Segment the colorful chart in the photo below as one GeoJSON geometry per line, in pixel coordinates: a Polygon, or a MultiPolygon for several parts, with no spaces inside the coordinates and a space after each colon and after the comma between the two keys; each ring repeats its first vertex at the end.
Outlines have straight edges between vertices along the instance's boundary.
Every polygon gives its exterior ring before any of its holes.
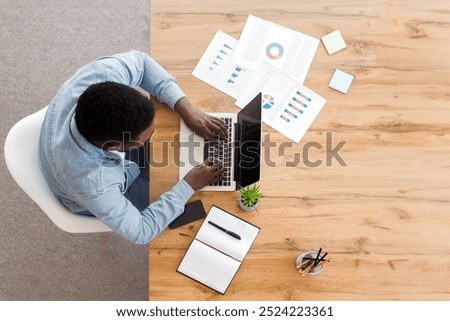
{"type": "Polygon", "coordinates": [[[266,54],[269,58],[273,60],[277,60],[281,58],[282,57],[284,53],[284,49],[282,45],[278,43],[275,42],[270,44],[266,47],[266,54]]]}
{"type": "Polygon", "coordinates": [[[308,105],[302,102],[302,101],[295,97],[293,97],[292,100],[297,103],[301,106],[307,108],[308,106],[308,105]]]}
{"type": "Polygon", "coordinates": [[[243,69],[241,67],[237,66],[236,68],[235,66],[234,73],[233,71],[230,77],[229,77],[227,82],[230,84],[235,84],[236,81],[240,74],[243,69]]]}
{"type": "MultiPolygon", "coordinates": [[[[223,43],[221,47],[218,51],[213,58],[211,63],[208,67],[208,70],[212,72],[222,72],[224,68],[226,69],[229,64],[228,60],[230,59],[229,57],[233,52],[233,47],[227,44],[228,43],[223,43]]],[[[240,74],[243,70],[242,68],[237,66],[231,73],[228,78],[227,83],[230,84],[235,84],[240,74]]]]}
{"type": "Polygon", "coordinates": [[[217,68],[213,66],[220,66],[224,60],[225,55],[226,56],[230,56],[228,55],[233,52],[233,48],[225,43],[222,46],[222,47],[213,59],[212,63],[211,64],[208,68],[208,70],[213,71],[217,68]]]}
{"type": "Polygon", "coordinates": [[[292,119],[298,119],[307,109],[309,105],[312,101],[312,99],[310,98],[302,92],[298,91],[296,91],[293,95],[291,101],[287,103],[287,107],[284,110],[284,114],[281,115],[280,118],[288,122],[292,119]]]}
{"type": "Polygon", "coordinates": [[[287,109],[286,109],[283,111],[292,117],[296,119],[297,117],[298,119],[298,115],[297,115],[291,111],[287,109]]]}
{"type": "Polygon", "coordinates": [[[291,120],[283,115],[280,115],[280,118],[289,123],[290,121],[291,120]]]}
{"type": "Polygon", "coordinates": [[[296,94],[310,102],[312,101],[311,98],[308,97],[299,91],[297,91],[296,94]]]}
{"type": "Polygon", "coordinates": [[[297,112],[299,112],[301,115],[303,112],[303,110],[302,110],[298,107],[292,104],[293,103],[288,103],[288,106],[293,109],[297,112]]]}
{"type": "Polygon", "coordinates": [[[312,99],[307,96],[303,93],[299,91],[296,91],[295,95],[292,98],[292,102],[287,105],[301,113],[303,113],[303,109],[308,107],[312,100],[312,99]]]}
{"type": "Polygon", "coordinates": [[[263,95],[263,102],[262,104],[264,109],[269,109],[273,106],[275,102],[273,97],[270,95],[267,94],[263,95]]]}

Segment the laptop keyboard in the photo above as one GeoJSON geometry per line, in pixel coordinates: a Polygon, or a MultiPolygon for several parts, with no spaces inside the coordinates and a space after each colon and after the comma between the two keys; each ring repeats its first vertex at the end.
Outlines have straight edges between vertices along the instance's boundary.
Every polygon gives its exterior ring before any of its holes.
{"type": "Polygon", "coordinates": [[[228,131],[228,135],[224,141],[219,135],[215,135],[211,141],[205,142],[204,149],[204,153],[205,159],[208,158],[212,159],[213,163],[216,163],[222,160],[222,164],[225,169],[223,175],[223,180],[219,182],[209,184],[209,186],[231,186],[231,173],[232,161],[231,157],[232,147],[232,129],[233,123],[231,118],[226,118],[218,117],[224,121],[228,131]]]}

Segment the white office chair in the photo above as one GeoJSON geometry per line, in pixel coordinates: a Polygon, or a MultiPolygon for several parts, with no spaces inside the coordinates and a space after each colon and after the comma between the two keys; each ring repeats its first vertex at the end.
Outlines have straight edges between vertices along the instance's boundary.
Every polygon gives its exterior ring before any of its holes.
{"type": "Polygon", "coordinates": [[[4,153],[7,166],[12,176],[16,182],[24,191],[48,216],[54,224],[64,231],[71,233],[86,233],[111,231],[111,229],[98,219],[94,217],[74,214],[67,210],[51,190],[40,168],[38,161],[38,143],[42,124],[47,108],[47,107],[22,119],[13,126],[6,137],[4,149],[4,153]]]}

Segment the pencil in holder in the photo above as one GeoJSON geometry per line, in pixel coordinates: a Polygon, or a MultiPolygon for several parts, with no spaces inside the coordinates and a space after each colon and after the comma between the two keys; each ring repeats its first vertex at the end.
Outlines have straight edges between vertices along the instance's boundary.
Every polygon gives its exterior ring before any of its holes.
{"type": "Polygon", "coordinates": [[[321,255],[320,252],[314,251],[309,251],[303,253],[298,256],[295,262],[296,270],[297,268],[298,273],[302,275],[302,276],[309,275],[311,276],[319,274],[324,268],[325,257],[328,253],[321,255]]]}

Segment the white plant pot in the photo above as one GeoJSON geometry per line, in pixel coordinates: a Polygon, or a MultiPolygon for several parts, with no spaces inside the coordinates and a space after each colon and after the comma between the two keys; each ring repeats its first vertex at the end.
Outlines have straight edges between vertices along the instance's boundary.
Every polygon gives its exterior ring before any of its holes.
{"type": "Polygon", "coordinates": [[[241,195],[239,193],[237,200],[238,203],[241,209],[245,211],[250,211],[254,210],[259,206],[260,202],[259,200],[254,206],[249,207],[244,205],[241,199],[241,195]]]}

